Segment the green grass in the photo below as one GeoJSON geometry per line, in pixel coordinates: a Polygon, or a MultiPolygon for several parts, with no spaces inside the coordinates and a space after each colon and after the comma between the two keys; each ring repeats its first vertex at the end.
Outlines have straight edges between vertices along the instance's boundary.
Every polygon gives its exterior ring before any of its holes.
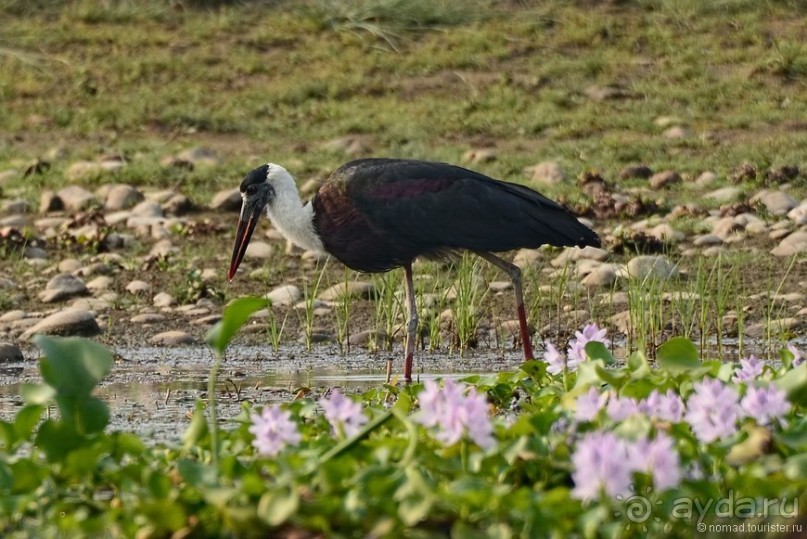
{"type": "Polygon", "coordinates": [[[582,9],[557,1],[516,5],[492,2],[463,3],[380,0],[337,2],[315,0],[299,3],[182,3],[189,9],[171,10],[160,2],[43,2],[36,5],[5,1],[0,39],[0,93],[8,110],[0,127],[6,141],[22,133],[24,140],[0,145],[0,168],[62,144],[68,156],[56,163],[45,183],[56,184],[69,161],[109,150],[145,157],[116,179],[138,183],[169,182],[173,173],[155,165],[161,156],[198,142],[216,148],[224,158],[221,168],[193,173],[186,180],[204,194],[235,178],[257,160],[295,161],[298,176],[335,167],[345,156],[321,148],[320,142],[352,132],[371,136],[373,153],[459,161],[465,149],[494,140],[500,159],[479,168],[506,179],[525,181],[520,169],[542,159],[560,159],[571,173],[594,167],[612,176],[628,162],[643,161],[658,169],[671,168],[693,173],[709,168],[724,172],[747,160],[774,165],[803,163],[807,134],[792,122],[807,113],[805,29],[793,22],[804,11],[798,2],[722,2],[717,4],[634,2],[594,4],[582,9]],[[660,116],[679,117],[693,133],[691,140],[665,140],[652,121],[660,116]],[[629,98],[593,102],[584,95],[588,86],[622,86],[629,98]],[[717,143],[700,139],[701,132],[716,133],[717,143]]]}

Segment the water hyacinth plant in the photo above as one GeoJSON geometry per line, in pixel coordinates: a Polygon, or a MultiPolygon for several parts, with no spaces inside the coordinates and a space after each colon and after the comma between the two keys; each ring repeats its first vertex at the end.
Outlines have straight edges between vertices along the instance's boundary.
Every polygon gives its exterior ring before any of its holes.
{"type": "MultiPolygon", "coordinates": [[[[781,362],[767,362],[754,378],[733,380],[746,366],[698,358],[694,343],[677,337],[660,346],[655,367],[637,350],[619,365],[604,344],[604,330],[592,326],[579,331],[576,368],[553,374],[544,360],[529,361],[519,370],[456,380],[427,380],[403,387],[387,385],[352,398],[335,389],[318,399],[303,397],[259,407],[244,402],[241,414],[205,424],[205,415],[214,420],[215,399],[200,404],[180,447],[152,446],[135,434],[107,431],[102,416],[107,406],[91,393],[113,363],[102,347],[80,339],[50,339],[37,341],[47,355],[41,365],[44,384],[23,389],[24,405],[12,420],[0,422],[0,525],[6,538],[39,535],[79,536],[103,532],[126,536],[265,536],[288,534],[335,536],[475,536],[496,537],[690,536],[694,525],[750,518],[750,512],[720,512],[728,499],[752,503],[755,523],[776,523],[796,532],[806,508],[807,472],[807,366],[793,349],[782,351],[781,362]],[[45,409],[54,402],[59,412],[42,421],[45,409]],[[647,512],[635,512],[636,501],[646,502],[647,512]]],[[[245,301],[232,304],[209,338],[224,363],[226,343],[261,302],[245,301]]]]}

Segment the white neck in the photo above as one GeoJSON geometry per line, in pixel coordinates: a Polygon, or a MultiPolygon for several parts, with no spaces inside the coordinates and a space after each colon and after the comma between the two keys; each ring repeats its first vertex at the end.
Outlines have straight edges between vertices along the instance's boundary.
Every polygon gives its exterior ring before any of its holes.
{"type": "Polygon", "coordinates": [[[313,225],[314,211],[312,203],[303,203],[292,177],[283,167],[270,163],[266,181],[273,187],[276,196],[266,207],[267,215],[275,227],[289,240],[303,249],[324,252],[324,247],[320,238],[315,231],[313,225]]]}

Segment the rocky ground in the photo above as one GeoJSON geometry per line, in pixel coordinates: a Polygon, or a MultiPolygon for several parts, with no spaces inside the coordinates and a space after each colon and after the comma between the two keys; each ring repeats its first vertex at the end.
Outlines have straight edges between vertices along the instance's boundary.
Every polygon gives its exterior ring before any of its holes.
{"type": "MultiPolygon", "coordinates": [[[[202,342],[205,331],[218,320],[227,300],[244,294],[266,294],[272,301],[272,309],[258,313],[242,339],[267,343],[271,319],[284,323],[283,340],[299,340],[304,333],[302,311],[310,310],[316,318],[307,335],[314,341],[336,342],[337,335],[335,311],[346,297],[352,298],[350,344],[371,347],[380,328],[373,327],[374,298],[379,294],[373,279],[355,274],[346,290],[344,268],[336,262],[326,266],[327,278],[322,279],[322,256],[290,247],[267,223],[251,243],[245,264],[234,283],[226,283],[225,276],[240,199],[236,180],[209,200],[192,200],[179,189],[149,190],[115,181],[116,173],[128,165],[120,156],[102,156],[95,160],[64,164],[70,184],[59,190],[41,192],[38,208],[25,199],[4,196],[0,200],[0,361],[20,359],[27,342],[37,333],[95,336],[110,344],[176,346],[202,342]],[[305,295],[319,279],[316,300],[305,295]],[[101,186],[88,190],[89,178],[101,186]]],[[[762,337],[772,327],[777,334],[798,333],[807,323],[807,201],[791,194],[804,191],[805,173],[794,167],[760,170],[748,164],[737,167],[728,186],[716,187],[717,175],[706,170],[695,179],[637,164],[622,171],[621,180],[646,180],[646,188],[621,190],[594,172],[576,179],[587,198],[571,207],[598,231],[605,242],[601,249],[525,250],[508,255],[522,268],[536,268],[540,284],[568,275],[568,293],[584,300],[583,306],[569,299],[560,302],[562,331],[571,331],[593,312],[586,302],[609,303],[608,320],[601,320],[616,334],[629,333],[632,319],[628,305],[631,282],[692,280],[694,262],[736,252],[746,253],[751,289],[743,332],[749,337],[762,337]],[[668,205],[665,199],[686,183],[700,193],[694,201],[668,205]],[[753,273],[765,259],[779,272],[755,281],[753,273]],[[750,307],[770,297],[781,306],[773,312],[750,307]],[[778,288],[768,293],[772,281],[778,288]]],[[[490,291],[479,319],[479,333],[512,334],[515,328],[510,313],[509,284],[500,276],[484,281],[490,291]]],[[[542,190],[555,183],[574,181],[555,163],[541,163],[526,171],[532,186],[542,190]]],[[[216,159],[215,151],[195,148],[163,160],[164,167],[198,167],[216,159]]],[[[37,160],[0,172],[0,182],[26,175],[33,180],[52,164],[37,160]]],[[[471,152],[465,157],[472,165],[496,157],[483,152],[471,152]]],[[[445,338],[451,339],[450,308],[442,313],[445,338]]],[[[310,195],[319,184],[317,179],[303,183],[302,192],[310,195]]],[[[680,285],[678,294],[696,294],[695,286],[680,285]]],[[[554,329],[551,324],[535,328],[543,335],[554,329]]],[[[536,292],[552,294],[551,285],[543,284],[536,292]]]]}

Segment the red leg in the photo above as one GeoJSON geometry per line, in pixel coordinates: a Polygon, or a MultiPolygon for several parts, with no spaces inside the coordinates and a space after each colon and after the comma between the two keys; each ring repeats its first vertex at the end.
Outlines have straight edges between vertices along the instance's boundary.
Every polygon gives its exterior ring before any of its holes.
{"type": "Polygon", "coordinates": [[[411,263],[403,265],[405,276],[405,288],[408,310],[407,335],[405,348],[404,369],[404,380],[407,384],[412,382],[412,373],[413,357],[416,338],[416,334],[419,322],[416,304],[412,270],[411,263]]]}
{"type": "Polygon", "coordinates": [[[525,360],[529,360],[534,359],[524,304],[521,271],[519,267],[491,253],[485,252],[477,252],[479,256],[496,266],[505,272],[513,283],[516,302],[517,314],[519,322],[519,331],[522,342],[525,360]]]}

